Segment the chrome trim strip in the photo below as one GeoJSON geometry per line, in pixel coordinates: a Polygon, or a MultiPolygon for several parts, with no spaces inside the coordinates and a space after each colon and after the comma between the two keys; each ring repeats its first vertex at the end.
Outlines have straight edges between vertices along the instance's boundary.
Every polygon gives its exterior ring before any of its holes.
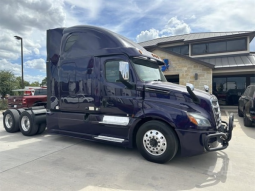
{"type": "Polygon", "coordinates": [[[216,97],[214,95],[210,100],[213,112],[216,125],[217,130],[221,125],[221,113],[218,101],[216,97]]]}
{"type": "Polygon", "coordinates": [[[94,137],[96,139],[108,141],[121,143],[125,140],[123,139],[112,137],[103,136],[99,135],[100,136],[94,137]]]}
{"type": "Polygon", "coordinates": [[[108,116],[106,115],[102,118],[104,119],[100,122],[98,123],[104,124],[119,125],[123,125],[125,126],[129,124],[129,117],[112,116],[108,116]]]}

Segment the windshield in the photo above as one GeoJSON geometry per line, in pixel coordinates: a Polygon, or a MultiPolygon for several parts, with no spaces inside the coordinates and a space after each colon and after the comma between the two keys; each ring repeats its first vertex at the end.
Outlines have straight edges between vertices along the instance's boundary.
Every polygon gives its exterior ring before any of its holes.
{"type": "Polygon", "coordinates": [[[47,95],[47,89],[36,89],[34,95],[47,95]]]}
{"type": "Polygon", "coordinates": [[[141,59],[135,58],[133,58],[132,61],[134,65],[134,67],[140,79],[140,80],[145,81],[166,81],[166,79],[162,72],[161,71],[157,62],[155,62],[148,60],[141,59]]]}

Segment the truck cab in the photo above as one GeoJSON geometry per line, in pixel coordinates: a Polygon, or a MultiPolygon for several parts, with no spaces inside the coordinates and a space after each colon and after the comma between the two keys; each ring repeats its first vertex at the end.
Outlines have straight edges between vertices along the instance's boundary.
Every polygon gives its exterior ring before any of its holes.
{"type": "Polygon", "coordinates": [[[101,142],[121,145],[130,148],[136,146],[144,158],[151,161],[163,163],[172,159],[178,151],[184,156],[196,155],[208,151],[221,150],[227,148],[232,133],[233,123],[233,115],[230,116],[229,123],[222,121],[218,101],[215,96],[205,91],[197,90],[190,84],[183,86],[167,82],[159,67],[165,64],[161,58],[122,36],[102,28],[91,26],[73,26],[75,27],[51,29],[47,31],[47,80],[48,93],[46,121],[49,132],[101,142]]]}

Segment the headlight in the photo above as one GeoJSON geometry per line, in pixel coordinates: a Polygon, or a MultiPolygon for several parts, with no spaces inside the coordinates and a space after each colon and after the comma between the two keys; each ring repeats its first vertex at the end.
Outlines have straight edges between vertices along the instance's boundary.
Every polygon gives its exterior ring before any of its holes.
{"type": "Polygon", "coordinates": [[[191,122],[198,126],[206,127],[211,126],[210,122],[204,117],[198,114],[192,113],[188,113],[188,116],[191,122]]]}

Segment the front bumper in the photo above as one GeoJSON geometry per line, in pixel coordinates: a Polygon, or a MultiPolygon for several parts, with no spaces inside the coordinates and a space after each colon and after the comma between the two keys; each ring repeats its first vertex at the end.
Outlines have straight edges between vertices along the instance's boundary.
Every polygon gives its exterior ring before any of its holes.
{"type": "Polygon", "coordinates": [[[229,144],[230,139],[231,141],[232,135],[233,126],[234,116],[232,112],[229,117],[229,123],[222,121],[222,125],[221,125],[216,133],[212,134],[210,134],[204,137],[204,146],[207,152],[208,151],[215,151],[222,150],[227,148],[229,144]],[[213,147],[211,143],[215,140],[222,145],[220,146],[213,147]]]}

